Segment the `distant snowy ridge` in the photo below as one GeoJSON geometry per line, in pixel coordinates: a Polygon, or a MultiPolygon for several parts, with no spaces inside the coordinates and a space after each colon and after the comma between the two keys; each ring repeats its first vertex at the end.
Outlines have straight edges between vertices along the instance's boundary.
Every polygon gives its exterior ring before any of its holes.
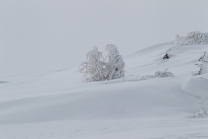
{"type": "Polygon", "coordinates": [[[177,35],[175,39],[172,41],[167,42],[158,44],[151,46],[145,48],[131,54],[124,57],[124,58],[128,58],[136,56],[145,54],[156,51],[163,49],[167,49],[168,52],[170,48],[171,49],[177,48],[177,46],[192,45],[207,45],[208,43],[208,32],[204,33],[202,33],[199,31],[189,32],[186,36],[183,36],[181,37],[177,35]]]}
{"type": "Polygon", "coordinates": [[[167,42],[154,45],[147,47],[138,51],[128,55],[123,58],[127,59],[132,57],[144,55],[152,52],[163,50],[165,49],[168,50],[168,49],[173,47],[175,40],[174,40],[167,42]]]}

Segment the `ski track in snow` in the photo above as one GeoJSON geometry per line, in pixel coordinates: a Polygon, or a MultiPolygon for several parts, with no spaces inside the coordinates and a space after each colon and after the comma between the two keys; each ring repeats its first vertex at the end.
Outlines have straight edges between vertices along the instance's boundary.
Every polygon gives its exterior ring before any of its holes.
{"type": "Polygon", "coordinates": [[[208,51],[208,46],[204,45],[173,46],[173,41],[166,43],[155,45],[134,53],[124,58],[126,65],[126,77],[116,80],[93,83],[81,83],[82,76],[75,72],[77,69],[64,70],[48,73],[27,74],[0,78],[0,139],[82,139],[163,139],[208,139],[208,116],[206,113],[203,118],[192,118],[202,107],[208,110],[208,74],[197,76],[192,76],[192,72],[197,71],[199,68],[194,65],[198,62],[199,57],[203,55],[203,52],[208,51]],[[154,78],[155,71],[164,71],[167,67],[176,77],[162,78],[154,78]],[[162,60],[163,55],[168,51],[170,59],[166,60],[162,60]]]}

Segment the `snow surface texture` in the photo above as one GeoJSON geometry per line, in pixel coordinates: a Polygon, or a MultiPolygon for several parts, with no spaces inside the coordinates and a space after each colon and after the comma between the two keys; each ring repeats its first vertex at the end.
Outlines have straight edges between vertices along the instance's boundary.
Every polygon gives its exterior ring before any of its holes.
{"type": "Polygon", "coordinates": [[[86,83],[82,83],[82,75],[74,72],[78,69],[65,70],[48,73],[22,75],[7,77],[1,77],[0,88],[0,139],[82,139],[179,139],[208,139],[208,120],[207,116],[208,104],[208,74],[204,74],[196,76],[192,76],[192,72],[198,71],[200,69],[194,65],[199,62],[199,58],[208,50],[208,45],[190,45],[178,46],[174,45],[174,41],[155,45],[134,53],[124,58],[126,65],[126,76],[122,78],[114,80],[100,82],[86,83]],[[155,78],[155,72],[160,71],[164,71],[167,67],[169,72],[173,73],[175,77],[159,78],[155,78]],[[163,60],[163,55],[168,52],[170,59],[163,60]]]}

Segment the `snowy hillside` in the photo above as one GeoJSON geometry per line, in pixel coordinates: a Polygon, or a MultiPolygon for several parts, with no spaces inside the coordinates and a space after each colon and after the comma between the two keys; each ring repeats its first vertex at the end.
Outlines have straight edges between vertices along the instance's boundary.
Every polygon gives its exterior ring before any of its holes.
{"type": "Polygon", "coordinates": [[[82,76],[76,72],[78,68],[47,73],[43,73],[20,75],[0,78],[0,139],[74,139],[127,139],[195,139],[199,138],[208,139],[208,120],[206,112],[208,109],[208,74],[203,74],[195,77],[191,73],[200,70],[195,64],[199,63],[199,58],[206,52],[208,52],[208,45],[190,45],[178,46],[174,45],[174,41],[171,42],[163,43],[146,48],[123,58],[126,63],[125,69],[126,73],[125,77],[116,80],[90,83],[82,83],[82,76]],[[166,68],[175,75],[174,77],[162,78],[153,78],[156,71],[164,71],[166,68]],[[170,59],[163,60],[163,56],[168,52],[170,59]]]}

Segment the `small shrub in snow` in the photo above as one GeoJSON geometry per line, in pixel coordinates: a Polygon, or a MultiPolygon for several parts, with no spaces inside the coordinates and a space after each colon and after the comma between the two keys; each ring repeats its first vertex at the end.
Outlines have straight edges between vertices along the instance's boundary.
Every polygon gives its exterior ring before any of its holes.
{"type": "Polygon", "coordinates": [[[168,53],[166,53],[163,58],[164,59],[162,60],[169,59],[169,57],[168,53]]]}
{"type": "Polygon", "coordinates": [[[124,72],[124,70],[125,64],[123,60],[121,54],[120,56],[116,46],[112,44],[108,44],[105,48],[108,52],[108,54],[106,58],[104,59],[108,62],[105,63],[105,75],[107,80],[110,80],[119,78],[124,77],[125,70],[124,72]]]}
{"type": "Polygon", "coordinates": [[[208,44],[208,34],[206,33],[202,33],[199,31],[193,31],[195,32],[191,32],[186,35],[188,36],[183,37],[179,37],[178,34],[175,40],[175,45],[184,46],[182,45],[187,45],[202,44],[208,44]]]}
{"type": "Polygon", "coordinates": [[[206,74],[208,72],[207,69],[206,64],[202,63],[203,64],[194,64],[197,65],[199,68],[200,66],[200,70],[196,73],[193,73],[194,77],[196,75],[206,74]]]}
{"type": "Polygon", "coordinates": [[[163,77],[161,78],[170,77],[174,77],[174,74],[170,72],[165,72],[167,71],[163,72],[165,71],[158,71],[156,72],[155,73],[155,77],[163,77]]]}
{"type": "Polygon", "coordinates": [[[200,68],[198,72],[192,74],[195,76],[195,75],[199,75],[208,73],[207,68],[207,62],[208,64],[206,57],[206,51],[202,57],[200,57],[199,61],[201,61],[201,64],[194,64],[196,65],[200,68]]]}
{"type": "Polygon", "coordinates": [[[87,82],[99,81],[103,81],[105,79],[104,70],[104,61],[103,63],[100,59],[102,58],[102,53],[98,51],[98,48],[97,47],[93,47],[95,48],[91,51],[87,53],[86,62],[84,62],[80,65],[79,70],[80,73],[84,73],[84,80],[87,82]]]}
{"type": "Polygon", "coordinates": [[[203,56],[199,58],[199,61],[208,63],[208,56],[207,58],[206,53],[205,51],[203,56]]]}
{"type": "Polygon", "coordinates": [[[207,112],[205,108],[203,106],[199,111],[194,114],[191,118],[202,118],[206,116],[207,114],[207,112]]]}

